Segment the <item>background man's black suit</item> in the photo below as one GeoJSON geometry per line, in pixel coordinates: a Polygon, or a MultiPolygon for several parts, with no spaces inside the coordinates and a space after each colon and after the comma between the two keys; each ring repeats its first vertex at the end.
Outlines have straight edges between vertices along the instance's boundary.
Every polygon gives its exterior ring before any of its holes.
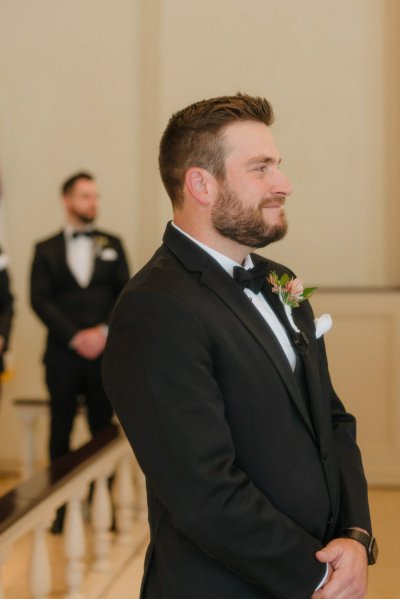
{"type": "Polygon", "coordinates": [[[31,274],[31,299],[32,307],[48,329],[47,345],[44,356],[46,371],[46,381],[49,389],[51,400],[50,457],[53,459],[67,452],[69,448],[69,439],[77,404],[77,395],[84,395],[87,406],[89,425],[92,435],[111,422],[112,409],[105,395],[101,382],[101,356],[93,360],[86,359],[78,355],[69,345],[72,338],[81,330],[103,324],[107,326],[111,311],[120,292],[129,277],[127,263],[121,242],[118,238],[99,230],[94,237],[95,255],[93,274],[88,287],[81,287],[70,270],[66,260],[66,245],[64,233],[62,232],[36,245],[31,274]]]}
{"type": "MultiPolygon", "coordinates": [[[[3,352],[7,349],[13,314],[13,296],[10,290],[10,285],[9,276],[7,268],[4,267],[0,269],[0,337],[2,337],[4,341],[0,353],[0,374],[4,369],[3,352]]],[[[2,253],[0,248],[0,255],[2,253]]]]}
{"type": "MultiPolygon", "coordinates": [[[[147,478],[151,539],[141,593],[142,599],[309,599],[325,573],[325,565],[317,561],[314,553],[344,528],[355,526],[371,530],[365,479],[355,436],[355,419],[347,413],[332,388],[322,339],[316,340],[312,310],[307,301],[293,311],[297,326],[306,333],[310,344],[309,353],[301,358],[306,393],[304,397],[278,340],[243,291],[210,255],[169,225],[162,245],[147,265],[129,282],[116,305],[110,328],[103,366],[104,385],[147,478]]],[[[265,284],[265,293],[285,327],[290,328],[278,297],[265,284]]],[[[270,270],[292,273],[280,265],[270,262],[270,270]]],[[[253,262],[264,259],[252,254],[253,262]]]]}

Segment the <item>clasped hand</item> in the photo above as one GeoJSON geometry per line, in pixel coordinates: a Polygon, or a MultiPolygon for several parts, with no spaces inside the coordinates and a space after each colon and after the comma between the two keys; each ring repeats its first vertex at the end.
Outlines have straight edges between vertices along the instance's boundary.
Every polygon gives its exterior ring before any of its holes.
{"type": "Polygon", "coordinates": [[[316,557],[320,562],[329,564],[330,570],[328,580],[321,589],[313,593],[311,599],[365,599],[367,587],[367,571],[368,565],[366,551],[362,544],[357,541],[352,539],[339,538],[333,540],[329,543],[320,551],[316,552],[316,557]]]}
{"type": "Polygon", "coordinates": [[[75,334],[70,343],[71,347],[82,357],[89,360],[93,360],[100,356],[104,350],[106,341],[106,336],[101,327],[97,326],[81,330],[75,334]]]}

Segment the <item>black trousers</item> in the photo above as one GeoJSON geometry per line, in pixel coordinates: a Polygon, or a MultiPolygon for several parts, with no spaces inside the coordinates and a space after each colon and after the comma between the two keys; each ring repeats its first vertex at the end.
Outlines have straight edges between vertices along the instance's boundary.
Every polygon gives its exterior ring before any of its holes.
{"type": "Polygon", "coordinates": [[[49,450],[51,462],[70,451],[70,437],[79,402],[82,398],[86,407],[89,428],[92,436],[111,423],[113,411],[104,391],[101,380],[101,356],[95,360],[87,360],[70,351],[61,351],[46,357],[45,363],[46,369],[46,382],[50,397],[50,427],[49,450]]]}

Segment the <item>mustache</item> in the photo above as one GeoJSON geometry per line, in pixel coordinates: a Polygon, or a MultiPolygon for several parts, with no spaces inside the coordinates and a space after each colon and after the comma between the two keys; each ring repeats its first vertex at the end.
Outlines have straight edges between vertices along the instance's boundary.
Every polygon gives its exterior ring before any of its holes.
{"type": "Polygon", "coordinates": [[[260,201],[259,206],[260,209],[268,207],[272,205],[276,206],[278,205],[283,208],[285,205],[286,198],[278,197],[275,197],[271,198],[264,198],[264,199],[260,201]]]}

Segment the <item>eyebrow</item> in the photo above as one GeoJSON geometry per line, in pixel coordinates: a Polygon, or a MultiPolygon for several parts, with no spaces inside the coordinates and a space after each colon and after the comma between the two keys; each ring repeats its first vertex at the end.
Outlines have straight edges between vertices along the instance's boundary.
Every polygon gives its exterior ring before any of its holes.
{"type": "Polygon", "coordinates": [[[248,160],[247,164],[250,166],[254,164],[261,163],[267,164],[274,163],[280,165],[282,161],[282,157],[277,160],[276,160],[271,157],[265,156],[266,155],[261,155],[252,158],[248,160]]]}

